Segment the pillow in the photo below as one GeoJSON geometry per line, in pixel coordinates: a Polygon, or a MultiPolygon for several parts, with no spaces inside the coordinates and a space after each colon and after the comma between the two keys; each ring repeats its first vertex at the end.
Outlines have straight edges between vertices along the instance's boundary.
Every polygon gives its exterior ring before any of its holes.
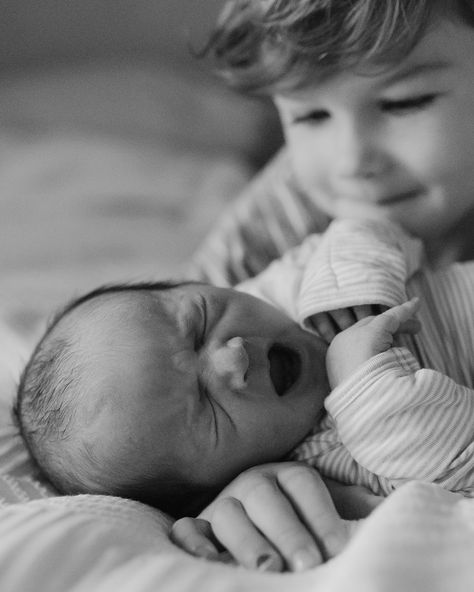
{"type": "Polygon", "coordinates": [[[4,319],[0,318],[0,506],[54,496],[58,493],[39,473],[29,456],[11,412],[17,384],[21,368],[28,353],[28,345],[16,332],[11,329],[4,319]]]}

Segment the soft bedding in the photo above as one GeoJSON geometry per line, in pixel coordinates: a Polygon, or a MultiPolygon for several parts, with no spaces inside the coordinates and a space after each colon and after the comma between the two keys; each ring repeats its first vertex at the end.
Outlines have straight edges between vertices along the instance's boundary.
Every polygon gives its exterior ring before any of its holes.
{"type": "Polygon", "coordinates": [[[47,73],[38,78],[3,80],[0,86],[1,123],[0,206],[0,586],[1,592],[139,592],[328,591],[377,592],[408,590],[438,592],[474,589],[474,501],[446,492],[433,485],[410,483],[396,491],[367,520],[354,524],[352,541],[339,557],[318,568],[302,574],[269,575],[189,557],[171,544],[168,537],[170,518],[159,511],[129,500],[100,496],[61,497],[39,475],[28,457],[10,412],[19,372],[48,316],[62,301],[101,282],[176,274],[214,220],[220,209],[247,181],[252,171],[247,159],[246,138],[257,135],[258,108],[237,106],[233,98],[217,98],[176,81],[184,101],[178,104],[168,90],[174,79],[170,72],[161,72],[162,90],[155,73],[142,65],[118,68],[101,66],[67,73],[47,73]],[[210,151],[223,125],[214,125],[212,138],[207,134],[209,118],[214,112],[221,121],[233,121],[233,129],[210,151]],[[192,142],[183,142],[184,132],[192,124],[192,142]],[[174,126],[169,122],[170,103],[175,113],[174,126]],[[183,124],[179,114],[188,114],[183,124]],[[237,136],[237,145],[228,140],[237,136]]]}

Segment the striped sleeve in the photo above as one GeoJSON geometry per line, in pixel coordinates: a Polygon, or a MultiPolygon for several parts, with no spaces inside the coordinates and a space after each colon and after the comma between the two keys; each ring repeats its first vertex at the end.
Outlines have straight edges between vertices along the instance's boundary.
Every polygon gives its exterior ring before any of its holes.
{"type": "Polygon", "coordinates": [[[420,241],[409,237],[395,225],[387,223],[357,220],[338,220],[331,223],[318,248],[309,260],[302,280],[298,306],[298,319],[303,325],[309,316],[321,312],[363,304],[381,304],[391,307],[406,300],[406,282],[422,263],[422,247],[420,241]]]}
{"type": "Polygon", "coordinates": [[[274,261],[263,271],[253,278],[248,279],[237,286],[238,289],[266,301],[280,309],[296,321],[298,299],[301,289],[301,282],[308,258],[318,247],[323,235],[319,234],[312,234],[299,246],[289,250],[283,257],[274,261]]]}
{"type": "Polygon", "coordinates": [[[394,490],[390,481],[368,470],[356,461],[341,441],[334,419],[327,413],[315,428],[294,450],[290,455],[290,459],[304,462],[318,469],[326,477],[351,485],[355,484],[367,487],[373,494],[386,496],[394,490]]]}
{"type": "Polygon", "coordinates": [[[450,376],[458,382],[474,387],[474,261],[458,263],[436,270],[428,269],[414,277],[407,287],[408,296],[421,295],[423,300],[420,316],[423,326],[423,331],[426,336],[424,350],[429,352],[431,360],[427,363],[432,367],[435,362],[437,368],[450,376]]]}
{"type": "Polygon", "coordinates": [[[460,483],[473,473],[473,456],[471,447],[474,440],[474,393],[471,389],[455,383],[452,379],[433,370],[420,368],[418,363],[406,348],[394,348],[372,358],[346,381],[336,388],[326,400],[326,408],[334,419],[341,440],[355,460],[369,470],[388,479],[424,479],[442,484],[447,479],[460,483]]]}
{"type": "Polygon", "coordinates": [[[329,219],[299,187],[292,173],[292,169],[287,152],[284,148],[256,177],[248,187],[223,214],[214,228],[194,256],[186,272],[187,277],[210,282],[216,285],[232,286],[256,275],[289,249],[299,244],[308,234],[322,232],[328,225],[329,219]]]}

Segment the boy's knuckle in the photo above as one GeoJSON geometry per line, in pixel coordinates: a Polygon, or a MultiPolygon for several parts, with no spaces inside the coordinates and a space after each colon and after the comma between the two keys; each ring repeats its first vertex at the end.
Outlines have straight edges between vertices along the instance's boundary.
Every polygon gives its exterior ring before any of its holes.
{"type": "Polygon", "coordinates": [[[238,499],[232,496],[227,496],[229,497],[224,497],[217,500],[215,506],[214,513],[218,513],[228,511],[226,510],[240,509],[242,503],[238,499]]]}
{"type": "Polygon", "coordinates": [[[316,471],[309,466],[301,465],[291,465],[283,471],[278,475],[278,481],[282,486],[299,485],[306,483],[315,479],[318,475],[316,471]]]}
{"type": "Polygon", "coordinates": [[[231,496],[219,498],[214,502],[212,512],[212,522],[214,525],[227,520],[229,516],[236,513],[242,511],[242,505],[240,501],[236,498],[231,496]]]}
{"type": "Polygon", "coordinates": [[[275,544],[278,548],[283,547],[287,549],[291,548],[296,549],[300,548],[301,546],[305,546],[309,537],[309,533],[305,533],[300,526],[295,524],[296,525],[289,525],[282,527],[275,534],[273,538],[275,544]]]}
{"type": "Polygon", "coordinates": [[[242,500],[244,504],[249,504],[260,500],[267,499],[277,491],[277,487],[275,481],[262,478],[261,476],[256,475],[246,483],[245,489],[242,493],[242,500]]]}
{"type": "Polygon", "coordinates": [[[178,520],[172,525],[171,530],[171,535],[174,537],[181,537],[194,530],[194,523],[193,518],[185,517],[178,520]]]}

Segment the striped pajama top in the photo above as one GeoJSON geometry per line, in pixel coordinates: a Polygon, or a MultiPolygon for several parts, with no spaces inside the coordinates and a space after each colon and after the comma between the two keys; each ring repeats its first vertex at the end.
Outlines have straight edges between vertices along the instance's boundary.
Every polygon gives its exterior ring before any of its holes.
{"type": "Polygon", "coordinates": [[[332,391],[325,402],[326,413],[320,422],[291,455],[291,459],[305,461],[316,467],[325,475],[346,483],[364,485],[377,494],[387,495],[396,487],[409,480],[430,481],[465,495],[474,495],[474,262],[455,264],[436,270],[424,265],[421,244],[390,224],[343,220],[332,223],[323,235],[313,235],[271,265],[256,278],[240,284],[239,289],[264,299],[284,310],[305,327],[308,317],[315,313],[358,304],[380,304],[392,306],[415,296],[420,296],[421,304],[418,316],[423,326],[419,334],[400,337],[395,347],[368,360],[349,378],[332,391]]]}

